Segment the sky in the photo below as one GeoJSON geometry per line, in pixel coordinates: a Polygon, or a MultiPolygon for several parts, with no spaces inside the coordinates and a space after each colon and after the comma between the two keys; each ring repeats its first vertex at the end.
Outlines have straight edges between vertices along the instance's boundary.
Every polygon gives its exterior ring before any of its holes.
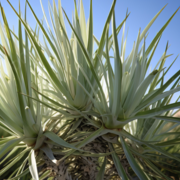
{"type": "MultiPolygon", "coordinates": [[[[152,26],[150,28],[146,43],[146,48],[148,46],[156,34],[180,5],[180,0],[117,0],[115,10],[116,21],[116,25],[120,24],[125,17],[127,9],[130,13],[126,23],[126,32],[128,28],[128,36],[127,43],[126,56],[129,54],[132,48],[133,44],[136,39],[138,34],[139,28],[141,28],[141,32],[161,8],[167,4],[166,8],[163,11],[152,26]]],[[[168,58],[164,67],[168,67],[175,58],[180,52],[180,10],[179,10],[168,26],[164,32],[157,49],[153,58],[152,69],[158,61],[162,55],[165,49],[167,41],[169,41],[170,47],[168,50],[168,54],[174,54],[168,58]]],[[[113,0],[93,0],[93,17],[94,23],[93,27],[94,35],[99,39],[100,39],[103,28],[111,6],[113,0]]],[[[16,33],[18,30],[18,18],[9,5],[5,0],[0,0],[2,6],[3,6],[10,28],[14,28],[16,33]]],[[[61,0],[62,6],[65,11],[70,19],[72,19],[72,13],[74,10],[74,0],[61,0]]],[[[41,9],[40,0],[29,0],[30,3],[39,19],[43,19],[43,14],[41,9]]],[[[179,57],[167,75],[165,81],[169,78],[176,72],[180,69],[180,57],[179,57]]],[[[33,29],[37,23],[36,22],[29,8],[27,10],[27,16],[28,22],[33,29]]],[[[88,19],[89,13],[89,8],[90,0],[83,0],[84,7],[85,11],[86,19],[88,19]]],[[[52,0],[42,0],[44,7],[46,13],[49,19],[48,2],[52,4],[52,0]]],[[[19,6],[19,0],[9,0],[17,11],[19,6]]],[[[23,15],[24,9],[25,0],[20,0],[21,9],[23,15]]],[[[68,35],[71,35],[71,30],[66,20],[66,24],[68,35]]],[[[119,37],[119,42],[121,42],[121,38],[122,32],[120,32],[119,37]]],[[[58,0],[55,0],[57,4],[58,0]]]]}

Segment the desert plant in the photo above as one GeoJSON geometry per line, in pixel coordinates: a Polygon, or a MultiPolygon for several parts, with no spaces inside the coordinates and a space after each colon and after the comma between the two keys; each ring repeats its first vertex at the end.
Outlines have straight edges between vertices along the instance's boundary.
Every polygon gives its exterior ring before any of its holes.
{"type": "Polygon", "coordinates": [[[180,161],[178,148],[179,138],[179,118],[174,117],[174,109],[178,109],[180,105],[178,101],[171,103],[172,95],[179,90],[180,71],[176,72],[166,83],[164,78],[176,59],[172,63],[166,71],[164,64],[167,58],[168,42],[165,48],[165,51],[152,72],[148,74],[148,70],[154,54],[163,32],[178,10],[169,19],[156,35],[148,47],[145,46],[148,30],[165,7],[159,11],[142,32],[139,30],[137,39],[130,54],[125,58],[126,45],[125,28],[123,30],[121,45],[119,51],[118,34],[129,16],[128,12],[122,23],[116,28],[114,7],[117,0],[114,0],[105,24],[100,41],[93,35],[93,23],[92,0],[90,2],[90,9],[88,23],[86,24],[82,0],[80,0],[80,16],[78,12],[75,1],[75,12],[72,24],[62,8],[60,0],[58,0],[58,10],[53,0],[53,7],[49,6],[51,21],[54,31],[52,31],[43,10],[47,27],[47,31],[36,15],[28,1],[28,5],[31,10],[44,37],[44,46],[39,39],[39,30],[32,30],[26,21],[26,16],[23,20],[20,9],[18,13],[8,1],[19,18],[19,32],[18,36],[10,30],[2,6],[1,11],[4,23],[0,30],[1,38],[1,51],[6,64],[7,74],[1,64],[1,90],[0,113],[2,128],[12,135],[6,138],[2,138],[0,142],[0,157],[8,153],[3,162],[4,162],[20,148],[20,154],[8,162],[0,172],[1,175],[21,159],[22,164],[11,175],[8,179],[16,179],[22,177],[30,172],[33,179],[41,179],[48,177],[59,179],[131,179],[136,176],[143,180],[148,179],[170,179],[168,172],[179,174],[178,170],[171,169],[180,161]],[[72,30],[72,37],[68,39],[63,18],[64,14],[72,30]],[[21,23],[25,26],[25,43],[22,39],[21,23]],[[112,34],[109,35],[110,21],[112,25],[112,34]],[[97,49],[93,49],[94,41],[97,45],[97,49]],[[114,67],[109,59],[113,58],[114,67]],[[30,48],[28,44],[28,38],[31,44],[30,48]],[[161,171],[165,169],[165,174],[161,171]]]}
{"type": "Polygon", "coordinates": [[[0,174],[1,176],[4,173],[16,163],[21,160],[21,164],[14,171],[12,175],[16,175],[17,176],[23,172],[28,160],[29,164],[29,169],[26,170],[26,174],[30,171],[34,179],[38,178],[37,170],[37,166],[39,166],[39,161],[36,166],[35,159],[35,152],[36,150],[48,153],[50,158],[54,158],[51,150],[50,150],[45,142],[48,139],[60,144],[69,147],[77,149],[77,148],[70,144],[66,142],[55,134],[51,129],[53,129],[52,121],[48,123],[49,117],[53,117],[54,114],[52,110],[43,105],[40,105],[40,102],[33,103],[32,98],[35,97],[37,98],[37,94],[32,92],[32,86],[39,90],[43,88],[43,79],[37,81],[37,69],[35,68],[33,69],[33,62],[30,63],[32,57],[31,58],[30,51],[28,45],[28,39],[26,31],[25,34],[25,43],[22,39],[21,23],[19,20],[19,30],[18,41],[13,39],[3,10],[1,6],[1,11],[4,23],[4,28],[1,24],[0,30],[1,38],[1,50],[3,58],[3,61],[1,61],[1,79],[0,92],[1,96],[0,102],[1,106],[0,110],[1,124],[1,128],[6,131],[10,134],[9,136],[1,139],[0,159],[8,152],[10,153],[0,162],[2,163],[11,156],[11,158],[13,154],[15,156],[9,160],[8,165],[1,169],[0,174]],[[4,71],[3,64],[4,60],[5,65],[7,72],[4,71]],[[31,75],[30,68],[30,64],[32,69],[35,71],[31,75]],[[30,96],[31,98],[27,98],[28,97],[22,95],[22,93],[30,96]],[[48,128],[46,128],[46,124],[50,124],[48,128]],[[21,150],[19,153],[19,149],[21,150]]]}

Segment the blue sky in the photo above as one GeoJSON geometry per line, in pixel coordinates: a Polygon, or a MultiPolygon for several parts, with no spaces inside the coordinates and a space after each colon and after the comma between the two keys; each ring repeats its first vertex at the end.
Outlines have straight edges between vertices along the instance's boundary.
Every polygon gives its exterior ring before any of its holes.
{"type": "MultiPolygon", "coordinates": [[[[127,9],[131,13],[127,21],[126,26],[126,31],[128,28],[128,35],[126,55],[130,52],[134,41],[136,40],[139,28],[144,29],[148,23],[165,4],[169,3],[149,30],[149,34],[146,43],[146,48],[156,34],[165,23],[168,19],[175,11],[180,5],[180,0],[117,0],[115,11],[117,26],[124,19],[127,9]]],[[[167,67],[175,58],[180,52],[180,10],[179,10],[168,26],[164,32],[155,54],[153,60],[152,67],[154,67],[155,63],[159,60],[165,49],[167,41],[169,41],[170,47],[168,50],[168,54],[173,54],[173,56],[169,57],[165,65],[167,67]]],[[[94,0],[93,3],[94,32],[94,34],[99,40],[112,3],[112,0],[94,0]]],[[[18,28],[18,19],[6,0],[0,0],[6,14],[10,27],[15,29],[16,33],[18,28]]],[[[74,9],[74,4],[73,0],[62,0],[62,6],[65,10],[69,18],[72,19],[72,13],[74,9]]],[[[39,19],[43,19],[43,14],[41,9],[40,0],[29,0],[30,3],[39,19]]],[[[174,65],[171,69],[166,77],[166,80],[176,72],[180,69],[180,56],[174,65]]],[[[28,22],[32,28],[35,27],[36,22],[29,8],[28,9],[27,14],[28,22]]],[[[89,0],[83,0],[86,17],[88,19],[89,11],[89,0]]],[[[17,11],[18,10],[19,2],[18,0],[10,0],[10,1],[17,11]]],[[[46,12],[49,17],[48,9],[48,0],[42,0],[46,12]]],[[[20,0],[22,12],[24,12],[24,8],[25,0],[20,0]]],[[[66,21],[67,32],[70,36],[71,31],[66,21]]],[[[119,41],[122,33],[120,32],[119,41]]],[[[51,3],[53,1],[49,1],[51,3]]]]}

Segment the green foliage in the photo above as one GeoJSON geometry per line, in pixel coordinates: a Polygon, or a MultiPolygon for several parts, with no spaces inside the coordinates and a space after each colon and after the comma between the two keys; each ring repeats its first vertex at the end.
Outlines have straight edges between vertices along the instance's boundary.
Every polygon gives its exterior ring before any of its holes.
{"type": "MultiPolygon", "coordinates": [[[[103,161],[96,166],[97,173],[95,179],[100,180],[105,178],[108,173],[109,163],[115,165],[117,175],[108,176],[109,179],[120,177],[124,180],[128,179],[135,175],[141,179],[170,179],[167,175],[167,170],[179,175],[179,170],[173,169],[174,163],[179,162],[179,125],[180,119],[174,116],[174,109],[180,109],[180,102],[171,102],[174,93],[180,91],[179,83],[180,77],[180,71],[176,72],[166,83],[164,78],[176,59],[172,63],[165,72],[164,64],[167,58],[168,42],[162,56],[151,73],[147,73],[155,51],[163,32],[178,10],[178,8],[159,31],[146,49],[146,39],[148,30],[165,7],[158,12],[143,31],[139,30],[137,39],[129,55],[125,58],[127,36],[125,39],[125,24],[129,14],[127,13],[125,19],[116,27],[114,8],[117,0],[113,1],[99,42],[93,34],[93,17],[92,0],[90,2],[90,9],[88,22],[86,23],[82,0],[80,0],[80,11],[79,15],[75,0],[75,11],[72,24],[61,6],[61,0],[56,7],[55,1],[49,7],[51,21],[54,33],[51,29],[41,2],[42,8],[47,26],[47,30],[36,15],[28,0],[26,4],[30,9],[37,22],[36,30],[31,29],[26,20],[26,7],[24,19],[21,15],[19,6],[19,14],[8,1],[13,10],[19,18],[19,24],[18,35],[9,29],[8,23],[2,6],[1,11],[3,22],[0,26],[1,43],[0,47],[2,58],[0,66],[0,128],[9,135],[0,138],[0,156],[3,167],[0,171],[0,175],[5,176],[14,165],[15,169],[7,179],[24,179],[29,178],[29,173],[35,180],[48,178],[52,179],[54,175],[52,169],[42,164],[49,162],[55,167],[64,166],[65,161],[69,164],[75,162],[76,157],[93,157],[103,161]],[[87,146],[93,144],[97,139],[101,139],[101,143],[106,148],[104,152],[98,153],[85,150],[87,146]],[[64,15],[73,31],[70,40],[65,28],[64,15]],[[125,168],[120,157],[123,153],[129,165],[129,171],[125,168]],[[121,45],[118,41],[118,35],[124,24],[121,45]],[[43,33],[44,42],[39,42],[39,30],[43,33]],[[25,30],[25,41],[22,35],[22,24],[25,30]],[[109,35],[110,22],[112,26],[112,34],[109,35]],[[94,40],[98,49],[94,49],[94,40]],[[85,126],[89,130],[83,130],[85,126]]],[[[61,178],[73,178],[66,171],[61,178]]],[[[77,179],[83,179],[83,175],[77,171],[77,179]]]]}

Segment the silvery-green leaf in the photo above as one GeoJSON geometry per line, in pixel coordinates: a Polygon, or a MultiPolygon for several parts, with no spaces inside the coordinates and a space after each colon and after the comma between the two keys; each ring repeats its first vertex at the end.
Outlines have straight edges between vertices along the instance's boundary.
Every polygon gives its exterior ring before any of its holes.
{"type": "Polygon", "coordinates": [[[35,156],[35,153],[33,149],[29,155],[29,160],[28,158],[29,164],[29,169],[33,179],[35,180],[39,180],[38,172],[37,167],[35,156]]]}

